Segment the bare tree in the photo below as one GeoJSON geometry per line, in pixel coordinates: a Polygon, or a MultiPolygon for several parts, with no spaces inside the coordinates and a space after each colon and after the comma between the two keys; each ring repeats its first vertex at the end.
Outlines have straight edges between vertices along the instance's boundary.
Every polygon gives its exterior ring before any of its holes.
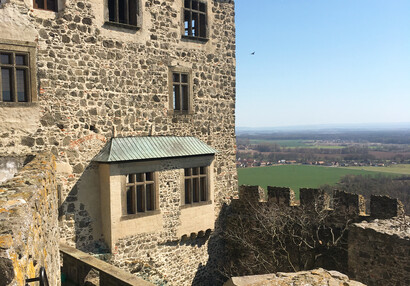
{"type": "Polygon", "coordinates": [[[280,271],[296,271],[312,269],[316,267],[324,267],[343,270],[343,266],[337,265],[340,256],[346,255],[346,230],[350,221],[347,215],[345,220],[340,220],[340,212],[337,220],[333,217],[334,213],[328,207],[328,201],[325,195],[314,197],[313,202],[307,206],[287,206],[274,202],[256,203],[246,202],[233,208],[228,218],[226,227],[224,231],[228,260],[224,268],[226,276],[239,275],[249,275],[269,273],[280,271]]]}

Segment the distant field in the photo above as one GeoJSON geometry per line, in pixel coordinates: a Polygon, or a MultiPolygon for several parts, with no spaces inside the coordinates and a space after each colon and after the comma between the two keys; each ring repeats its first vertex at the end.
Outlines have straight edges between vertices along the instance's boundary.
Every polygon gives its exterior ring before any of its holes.
{"type": "Polygon", "coordinates": [[[329,149],[341,149],[346,147],[334,145],[314,145],[315,141],[311,140],[277,140],[255,139],[250,139],[249,142],[251,144],[270,144],[275,143],[279,145],[280,147],[289,148],[308,148],[329,149]]]}
{"type": "MultiPolygon", "coordinates": [[[[349,174],[360,175],[372,175],[385,173],[380,171],[381,167],[375,169],[377,170],[365,170],[357,169],[315,166],[301,165],[280,165],[276,166],[249,168],[242,168],[238,169],[238,175],[239,185],[259,185],[266,190],[268,185],[282,187],[289,187],[295,191],[298,196],[299,188],[315,188],[325,184],[335,184],[344,176],[349,174]]],[[[408,170],[410,171],[410,166],[408,170]]]]}
{"type": "Polygon", "coordinates": [[[343,167],[343,169],[358,170],[362,170],[375,172],[388,173],[401,174],[406,175],[410,175],[410,164],[402,164],[398,165],[394,165],[386,167],[375,167],[371,166],[367,167],[343,167]]]}

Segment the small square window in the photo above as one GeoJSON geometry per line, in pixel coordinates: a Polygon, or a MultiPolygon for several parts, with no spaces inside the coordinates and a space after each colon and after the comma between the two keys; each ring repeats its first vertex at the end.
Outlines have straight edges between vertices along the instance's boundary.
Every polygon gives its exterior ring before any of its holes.
{"type": "Polygon", "coordinates": [[[35,9],[40,9],[47,10],[51,11],[58,12],[58,0],[34,0],[33,5],[35,9]]]}
{"type": "Polygon", "coordinates": [[[11,44],[0,43],[0,102],[31,102],[37,99],[35,86],[36,82],[35,77],[35,48],[30,45],[29,46],[11,44]]]}
{"type": "Polygon", "coordinates": [[[185,204],[193,204],[207,201],[209,196],[207,167],[196,167],[192,168],[185,168],[184,171],[185,178],[184,189],[185,204]]]}
{"type": "Polygon", "coordinates": [[[156,193],[154,177],[154,172],[143,173],[131,174],[127,175],[126,186],[126,206],[127,214],[132,214],[141,213],[149,211],[152,211],[156,209],[156,193]]]}
{"type": "Polygon", "coordinates": [[[172,86],[170,93],[170,109],[172,109],[174,113],[188,113],[191,111],[192,99],[192,94],[191,96],[192,91],[190,83],[190,76],[189,72],[176,71],[172,71],[170,78],[172,86]]]}
{"type": "Polygon", "coordinates": [[[200,1],[192,0],[184,0],[184,9],[183,13],[184,17],[184,31],[183,35],[187,37],[195,38],[200,39],[207,39],[207,18],[206,3],[200,1]]]}
{"type": "Polygon", "coordinates": [[[114,24],[125,27],[138,27],[139,17],[139,0],[108,0],[108,17],[109,15],[108,22],[110,24],[114,24]]]}

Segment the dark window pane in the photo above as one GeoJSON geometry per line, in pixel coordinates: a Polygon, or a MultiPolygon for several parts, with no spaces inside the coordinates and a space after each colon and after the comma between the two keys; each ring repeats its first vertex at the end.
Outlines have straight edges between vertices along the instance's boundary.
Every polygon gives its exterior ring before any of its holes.
{"type": "Polygon", "coordinates": [[[135,174],[129,174],[127,177],[127,182],[130,183],[134,183],[135,181],[135,174]]]}
{"type": "Polygon", "coordinates": [[[194,178],[193,181],[193,202],[199,202],[199,182],[198,178],[194,178]]]}
{"type": "Polygon", "coordinates": [[[11,70],[2,68],[1,70],[2,82],[2,95],[3,101],[8,102],[13,101],[12,97],[11,80],[11,70]]]}
{"type": "Polygon", "coordinates": [[[184,170],[185,174],[185,176],[191,176],[191,168],[188,168],[184,170]]]}
{"type": "Polygon", "coordinates": [[[146,174],[146,181],[153,181],[153,173],[151,172],[147,173],[146,174]]]}
{"type": "Polygon", "coordinates": [[[203,14],[200,15],[200,20],[199,33],[198,33],[200,37],[201,37],[205,38],[206,36],[206,16],[203,14]]]}
{"type": "Polygon", "coordinates": [[[199,2],[195,1],[190,2],[192,3],[192,9],[198,10],[198,3],[199,2]]]}
{"type": "Polygon", "coordinates": [[[144,182],[145,180],[145,173],[139,173],[137,174],[136,175],[136,181],[139,182],[144,182]]]}
{"type": "Polygon", "coordinates": [[[43,0],[35,0],[35,8],[44,9],[45,9],[44,3],[46,2],[43,0]]]}
{"type": "Polygon", "coordinates": [[[190,179],[186,179],[185,182],[185,204],[190,204],[191,202],[191,181],[190,179]]]}
{"type": "Polygon", "coordinates": [[[188,90],[188,86],[181,86],[182,88],[182,97],[183,103],[182,101],[183,107],[182,105],[182,110],[188,110],[188,99],[189,95],[188,90]]]}
{"type": "Polygon", "coordinates": [[[134,201],[133,187],[129,187],[128,189],[127,187],[126,197],[127,195],[127,214],[131,214],[135,213],[134,206],[135,202],[134,201]]]}
{"type": "Polygon", "coordinates": [[[199,34],[198,27],[199,29],[198,22],[198,14],[196,13],[192,13],[192,36],[196,36],[196,38],[199,34]]]}
{"type": "Polygon", "coordinates": [[[26,70],[22,70],[18,69],[16,71],[17,89],[18,102],[27,102],[27,92],[26,85],[27,87],[26,74],[26,70]]]}
{"type": "Polygon", "coordinates": [[[188,75],[186,74],[181,74],[181,82],[184,83],[188,83],[188,75]]]}
{"type": "Polygon", "coordinates": [[[178,85],[174,85],[173,88],[174,105],[174,110],[181,110],[181,105],[180,90],[180,86],[178,85]]]}
{"type": "Polygon", "coordinates": [[[137,212],[143,212],[145,211],[144,207],[143,188],[144,190],[143,186],[139,185],[141,186],[137,186],[137,212]]]}
{"type": "Polygon", "coordinates": [[[119,5],[118,9],[119,11],[119,23],[127,23],[126,18],[126,5],[125,1],[127,0],[117,0],[119,5]]]}
{"type": "Polygon", "coordinates": [[[199,173],[198,174],[199,168],[195,167],[197,168],[192,168],[193,175],[198,175],[199,173]]]}
{"type": "Polygon", "coordinates": [[[114,22],[115,20],[115,6],[116,0],[108,0],[109,19],[109,21],[110,21],[114,22]]]}
{"type": "Polygon", "coordinates": [[[154,186],[153,184],[150,184],[146,185],[146,209],[147,211],[152,210],[154,210],[154,186]]]}
{"type": "Polygon", "coordinates": [[[190,8],[190,4],[191,0],[185,0],[184,3],[184,7],[186,8],[190,8]]]}
{"type": "Polygon", "coordinates": [[[24,55],[16,55],[15,58],[15,64],[18,65],[27,65],[26,58],[26,56],[24,55]]]}
{"type": "Polygon", "coordinates": [[[130,0],[129,3],[129,24],[132,25],[136,26],[137,24],[137,0],[130,0]]]}
{"type": "Polygon", "coordinates": [[[205,3],[201,3],[200,1],[199,6],[199,10],[203,12],[205,12],[206,11],[206,7],[205,3]]]}
{"type": "Polygon", "coordinates": [[[206,178],[204,177],[200,179],[200,200],[202,201],[206,201],[206,189],[207,191],[206,184],[206,178]]]}
{"type": "Polygon", "coordinates": [[[11,55],[9,54],[1,54],[0,57],[0,63],[3,64],[11,64],[11,55]]]}
{"type": "Polygon", "coordinates": [[[57,11],[57,6],[56,2],[58,1],[55,0],[46,0],[47,2],[47,10],[53,11],[57,11]]]}
{"type": "Polygon", "coordinates": [[[173,73],[173,82],[179,83],[180,81],[180,74],[176,73],[173,73]]]}
{"type": "Polygon", "coordinates": [[[185,31],[185,35],[188,36],[190,31],[189,25],[190,19],[190,13],[189,11],[185,11],[184,16],[184,23],[185,31]]]}
{"type": "Polygon", "coordinates": [[[200,167],[200,174],[205,174],[206,168],[204,167],[200,167]]]}

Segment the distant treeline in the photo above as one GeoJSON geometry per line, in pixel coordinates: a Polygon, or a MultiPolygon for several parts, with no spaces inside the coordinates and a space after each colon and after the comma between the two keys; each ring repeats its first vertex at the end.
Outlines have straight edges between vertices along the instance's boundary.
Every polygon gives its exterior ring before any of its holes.
{"type": "Polygon", "coordinates": [[[349,141],[359,143],[371,143],[394,144],[409,144],[410,140],[410,130],[402,130],[398,131],[359,131],[337,132],[320,132],[316,133],[306,132],[282,132],[265,134],[261,133],[256,134],[254,133],[244,133],[237,136],[238,140],[247,139],[272,140],[317,140],[340,141],[340,142],[349,141]]]}
{"type": "Polygon", "coordinates": [[[396,177],[381,175],[374,176],[370,175],[345,175],[337,184],[332,186],[328,185],[321,186],[320,188],[330,192],[334,189],[342,190],[344,191],[363,195],[366,199],[366,207],[369,211],[370,206],[369,205],[371,195],[387,195],[393,198],[398,198],[404,205],[406,214],[410,214],[410,176],[406,176],[396,177]]]}

